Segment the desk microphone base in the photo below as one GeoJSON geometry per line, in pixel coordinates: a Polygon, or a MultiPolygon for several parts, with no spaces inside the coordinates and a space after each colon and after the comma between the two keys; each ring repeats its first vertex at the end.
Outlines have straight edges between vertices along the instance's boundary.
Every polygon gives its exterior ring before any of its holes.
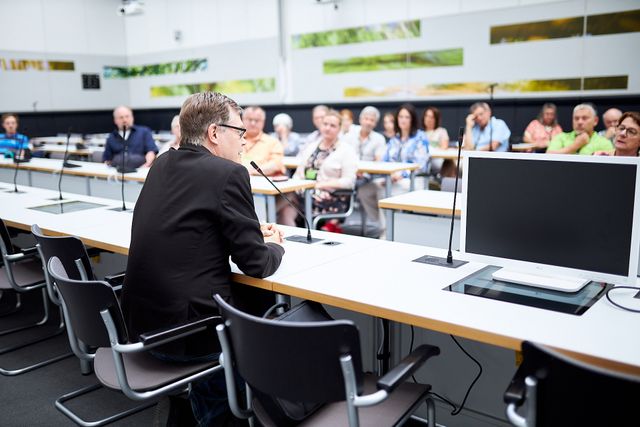
{"type": "Polygon", "coordinates": [[[284,240],[307,244],[312,244],[324,240],[322,239],[316,238],[312,238],[311,241],[308,241],[306,236],[298,235],[294,235],[292,236],[286,237],[284,240]]]}
{"type": "Polygon", "coordinates": [[[64,168],[75,168],[80,167],[82,166],[77,164],[66,162],[63,165],[64,168]]]}
{"type": "Polygon", "coordinates": [[[467,263],[467,261],[457,260],[454,259],[452,263],[448,263],[446,257],[439,257],[426,255],[413,260],[413,262],[423,263],[425,264],[448,268],[457,268],[467,263]]]}
{"type": "Polygon", "coordinates": [[[115,207],[115,208],[108,209],[110,210],[120,212],[124,212],[133,213],[133,209],[128,208],[124,209],[121,207],[115,207]]]}
{"type": "Polygon", "coordinates": [[[18,190],[17,191],[13,189],[10,190],[5,190],[6,193],[20,194],[24,194],[25,192],[26,191],[18,190]]]}

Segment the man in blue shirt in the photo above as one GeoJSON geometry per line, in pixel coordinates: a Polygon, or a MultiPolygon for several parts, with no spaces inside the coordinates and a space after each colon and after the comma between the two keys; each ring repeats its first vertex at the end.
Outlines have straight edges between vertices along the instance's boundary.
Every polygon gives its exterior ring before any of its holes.
{"type": "Polygon", "coordinates": [[[125,141],[127,145],[127,166],[136,168],[141,166],[144,167],[150,167],[158,153],[158,149],[153,139],[150,129],[144,126],[138,126],[133,124],[134,120],[132,110],[125,106],[119,106],[113,111],[114,122],[117,129],[110,133],[107,139],[103,156],[103,162],[117,166],[122,165],[125,141]],[[123,130],[125,130],[124,139],[123,136],[123,130]]]}
{"type": "Polygon", "coordinates": [[[4,133],[0,133],[0,155],[13,157],[21,150],[25,150],[29,148],[29,142],[28,137],[17,132],[19,121],[17,115],[10,113],[1,115],[1,122],[4,129],[4,133]]]}
{"type": "Polygon", "coordinates": [[[505,122],[492,116],[492,112],[490,106],[485,102],[476,102],[470,108],[470,113],[466,118],[465,142],[464,148],[468,150],[493,151],[499,151],[504,152],[509,150],[509,140],[511,133],[505,122]]]}

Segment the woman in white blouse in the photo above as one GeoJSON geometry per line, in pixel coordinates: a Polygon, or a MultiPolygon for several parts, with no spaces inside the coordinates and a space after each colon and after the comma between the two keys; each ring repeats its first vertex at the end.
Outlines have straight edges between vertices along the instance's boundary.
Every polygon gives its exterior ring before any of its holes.
{"type": "MultiPolygon", "coordinates": [[[[329,110],[325,116],[320,130],[321,138],[305,147],[299,156],[300,161],[293,178],[315,180],[316,182],[313,198],[313,205],[314,215],[332,212],[342,212],[348,209],[349,198],[344,196],[335,196],[330,193],[338,189],[353,189],[355,184],[358,158],[352,146],[339,140],[341,125],[341,116],[336,110],[329,110]]],[[[278,223],[295,226],[296,211],[282,200],[279,204],[278,223]]]]}

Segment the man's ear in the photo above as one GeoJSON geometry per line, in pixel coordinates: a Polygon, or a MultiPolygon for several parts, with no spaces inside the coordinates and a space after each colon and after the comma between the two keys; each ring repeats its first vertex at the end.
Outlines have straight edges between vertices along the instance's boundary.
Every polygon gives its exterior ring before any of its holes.
{"type": "Polygon", "coordinates": [[[209,140],[212,144],[217,144],[217,126],[214,124],[210,124],[207,130],[207,136],[209,140]]]}
{"type": "Polygon", "coordinates": [[[594,118],[594,128],[598,125],[599,119],[600,118],[596,115],[594,118]]]}

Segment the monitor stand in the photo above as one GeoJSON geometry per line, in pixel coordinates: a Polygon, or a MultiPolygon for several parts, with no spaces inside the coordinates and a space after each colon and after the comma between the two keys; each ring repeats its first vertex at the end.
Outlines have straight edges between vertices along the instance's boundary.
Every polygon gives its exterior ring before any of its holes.
{"type": "Polygon", "coordinates": [[[492,273],[492,279],[507,282],[546,289],[563,292],[576,292],[583,288],[591,280],[587,279],[563,276],[545,276],[509,270],[502,268],[492,273]]]}

